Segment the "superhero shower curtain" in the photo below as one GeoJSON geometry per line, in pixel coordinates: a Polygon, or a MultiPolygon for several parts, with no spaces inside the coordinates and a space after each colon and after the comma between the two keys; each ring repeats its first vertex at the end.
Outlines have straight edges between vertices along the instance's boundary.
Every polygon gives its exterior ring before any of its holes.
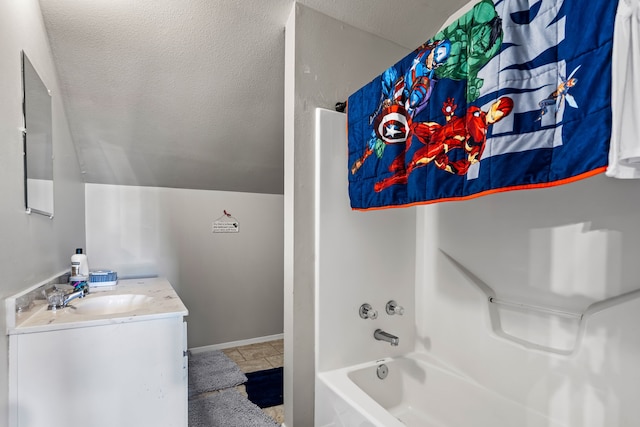
{"type": "Polygon", "coordinates": [[[349,190],[352,208],[362,210],[466,199],[495,192],[558,185],[602,172],[607,168],[611,121],[611,57],[617,0],[481,0],[468,12],[350,97],[347,101],[349,154],[348,158],[349,190]]]}

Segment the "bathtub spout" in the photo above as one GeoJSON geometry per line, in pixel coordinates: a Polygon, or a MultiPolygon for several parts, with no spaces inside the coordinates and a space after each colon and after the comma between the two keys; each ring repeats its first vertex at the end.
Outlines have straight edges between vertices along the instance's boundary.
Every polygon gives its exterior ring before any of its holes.
{"type": "Polygon", "coordinates": [[[374,338],[377,340],[388,342],[393,346],[398,346],[399,342],[399,338],[380,329],[376,329],[374,333],[374,338]]]}

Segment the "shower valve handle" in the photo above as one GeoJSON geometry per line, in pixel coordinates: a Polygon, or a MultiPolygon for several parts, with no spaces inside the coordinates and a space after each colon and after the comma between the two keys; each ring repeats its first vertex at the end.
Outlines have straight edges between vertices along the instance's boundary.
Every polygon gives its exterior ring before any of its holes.
{"type": "Polygon", "coordinates": [[[371,305],[367,303],[360,305],[359,312],[359,314],[362,319],[376,319],[378,315],[377,311],[373,309],[371,305]]]}
{"type": "Polygon", "coordinates": [[[401,305],[400,307],[395,300],[390,300],[386,305],[386,310],[387,314],[391,315],[395,315],[395,314],[399,315],[403,315],[404,313],[404,309],[401,305]]]}

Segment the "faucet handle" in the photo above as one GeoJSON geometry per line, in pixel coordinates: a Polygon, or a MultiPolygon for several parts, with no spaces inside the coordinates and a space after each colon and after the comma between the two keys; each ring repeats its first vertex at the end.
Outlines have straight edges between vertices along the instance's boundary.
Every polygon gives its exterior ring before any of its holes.
{"type": "Polygon", "coordinates": [[[387,314],[392,315],[396,314],[399,315],[403,315],[404,313],[404,309],[401,305],[400,307],[395,300],[390,300],[386,305],[386,310],[387,314]]]}
{"type": "Polygon", "coordinates": [[[366,303],[360,306],[359,310],[359,314],[362,319],[376,319],[379,313],[375,310],[373,308],[370,304],[366,303]]]}

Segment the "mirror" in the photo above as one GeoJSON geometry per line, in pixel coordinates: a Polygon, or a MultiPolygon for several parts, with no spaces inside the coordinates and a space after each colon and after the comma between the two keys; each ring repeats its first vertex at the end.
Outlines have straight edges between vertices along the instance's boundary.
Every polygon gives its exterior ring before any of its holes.
{"type": "Polygon", "coordinates": [[[25,204],[27,213],[36,213],[53,217],[53,205],[54,201],[53,190],[53,162],[52,139],[52,116],[51,95],[35,69],[24,52],[22,53],[23,107],[23,118],[24,122],[23,133],[25,184],[25,204]]]}

